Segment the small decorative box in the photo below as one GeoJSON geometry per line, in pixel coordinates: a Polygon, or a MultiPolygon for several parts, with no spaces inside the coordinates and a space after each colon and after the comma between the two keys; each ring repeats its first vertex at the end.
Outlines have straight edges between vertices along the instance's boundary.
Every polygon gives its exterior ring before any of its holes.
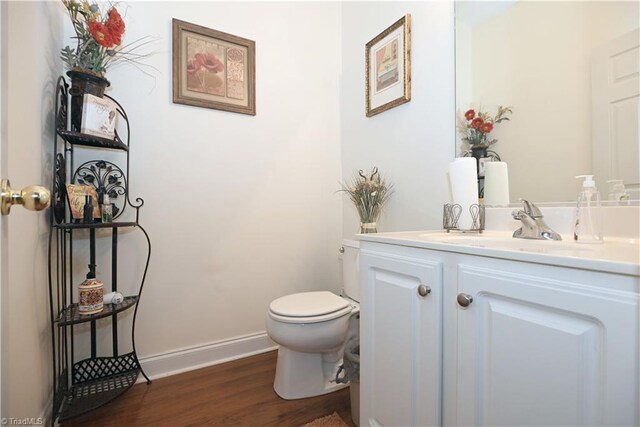
{"type": "Polygon", "coordinates": [[[104,291],[103,286],[103,282],[94,278],[90,278],[81,283],[79,287],[79,305],[78,310],[80,314],[87,315],[97,313],[103,310],[103,297],[104,291]]]}

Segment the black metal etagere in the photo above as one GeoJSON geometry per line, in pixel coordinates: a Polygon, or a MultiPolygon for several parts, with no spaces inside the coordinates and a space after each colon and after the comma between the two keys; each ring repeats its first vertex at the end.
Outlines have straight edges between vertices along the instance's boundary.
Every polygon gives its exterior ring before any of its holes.
{"type": "Polygon", "coordinates": [[[68,98],[69,85],[61,75],[57,82],[54,117],[52,204],[50,211],[49,257],[49,291],[51,326],[53,350],[52,360],[53,376],[53,407],[52,422],[65,420],[98,408],[119,396],[133,386],[141,373],[149,385],[151,381],[142,369],[136,352],[135,337],[135,325],[138,308],[148,269],[151,252],[151,242],[148,234],[139,222],[140,209],[145,202],[137,197],[134,204],[130,201],[129,182],[130,129],[128,117],[120,104],[114,99],[105,95],[117,105],[117,111],[126,128],[126,137],[123,141],[117,131],[114,139],[103,138],[67,130],[68,98]],[[146,261],[137,294],[126,296],[120,304],[106,304],[101,312],[89,315],[79,314],[73,291],[78,285],[78,272],[74,270],[74,232],[89,236],[89,254],[88,277],[95,277],[97,265],[96,252],[96,240],[107,238],[95,235],[98,229],[111,230],[111,291],[118,291],[118,231],[122,228],[134,228],[143,232],[148,248],[146,261]],[[66,183],[77,183],[95,186],[100,203],[104,194],[109,194],[114,202],[114,222],[104,223],[78,223],[73,221],[66,203],[66,183]],[[115,163],[103,159],[86,162],[76,168],[74,162],[74,152],[77,148],[114,150],[123,152],[126,163],[124,171],[115,163]],[[119,353],[118,330],[118,314],[134,308],[131,332],[131,351],[123,354],[119,353]],[[74,326],[83,323],[90,323],[90,357],[76,361],[74,326]],[[98,355],[96,320],[111,318],[112,347],[110,356],[98,355]],[[135,210],[135,221],[121,222],[116,220],[125,210],[128,205],[135,210]]]}

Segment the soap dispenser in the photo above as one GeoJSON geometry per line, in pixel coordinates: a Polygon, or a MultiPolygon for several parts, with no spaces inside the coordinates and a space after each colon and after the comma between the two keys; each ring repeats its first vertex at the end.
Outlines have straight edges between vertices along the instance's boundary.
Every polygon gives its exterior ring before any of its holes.
{"type": "Polygon", "coordinates": [[[608,200],[613,201],[629,201],[629,196],[626,192],[623,179],[613,179],[606,182],[610,184],[610,188],[608,196],[608,200]]]}
{"type": "Polygon", "coordinates": [[[596,187],[593,175],[580,175],[575,178],[584,178],[583,186],[578,198],[575,215],[574,230],[574,240],[580,243],[603,243],[601,227],[601,205],[600,194],[596,187]]]}

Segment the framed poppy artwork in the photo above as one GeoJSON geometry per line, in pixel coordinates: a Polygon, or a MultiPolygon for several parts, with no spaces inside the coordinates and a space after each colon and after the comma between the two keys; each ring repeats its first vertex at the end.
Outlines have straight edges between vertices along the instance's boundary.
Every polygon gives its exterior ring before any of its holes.
{"type": "Polygon", "coordinates": [[[408,13],[366,44],[365,52],[366,72],[366,116],[370,117],[410,101],[411,97],[411,71],[410,48],[411,40],[410,33],[411,17],[408,13]]]}
{"type": "Polygon", "coordinates": [[[183,104],[251,115],[256,115],[255,92],[255,42],[250,40],[179,20],[173,18],[173,102],[183,104]]]}

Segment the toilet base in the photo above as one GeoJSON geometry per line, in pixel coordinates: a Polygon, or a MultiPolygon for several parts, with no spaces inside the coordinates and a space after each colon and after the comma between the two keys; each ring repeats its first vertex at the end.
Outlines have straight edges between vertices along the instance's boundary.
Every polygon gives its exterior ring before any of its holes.
{"type": "Polygon", "coordinates": [[[335,375],[341,362],[340,357],[336,358],[334,354],[327,354],[323,357],[323,353],[306,353],[293,351],[280,346],[278,352],[276,372],[274,383],[274,390],[282,398],[288,400],[298,399],[322,395],[344,388],[349,384],[336,384],[335,375]]]}

